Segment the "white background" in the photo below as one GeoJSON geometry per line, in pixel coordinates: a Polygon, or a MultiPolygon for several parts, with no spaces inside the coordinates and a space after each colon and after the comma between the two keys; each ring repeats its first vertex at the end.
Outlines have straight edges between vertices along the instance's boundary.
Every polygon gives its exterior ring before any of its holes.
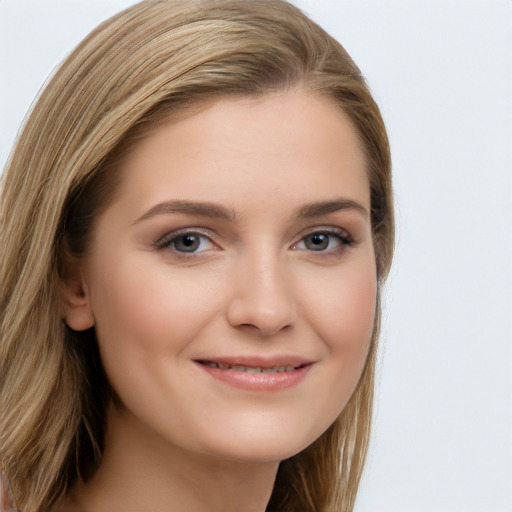
{"type": "MultiPolygon", "coordinates": [[[[295,1],[345,46],[367,77],[388,125],[394,161],[398,230],[396,259],[387,292],[374,436],[356,512],[512,512],[512,56],[512,0],[299,0],[295,1]]],[[[17,130],[35,95],[54,66],[100,21],[134,2],[127,0],[0,0],[0,167],[4,165],[17,130]]]]}

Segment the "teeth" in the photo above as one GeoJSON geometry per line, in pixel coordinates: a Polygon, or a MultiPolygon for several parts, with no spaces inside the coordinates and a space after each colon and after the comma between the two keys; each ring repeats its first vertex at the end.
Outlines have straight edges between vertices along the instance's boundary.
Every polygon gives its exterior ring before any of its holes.
{"type": "Polygon", "coordinates": [[[295,370],[295,366],[278,366],[270,368],[253,367],[249,367],[236,365],[232,366],[227,364],[221,363],[209,362],[205,362],[206,365],[212,368],[216,368],[224,370],[232,370],[236,371],[256,374],[257,373],[271,374],[276,373],[286,372],[295,370]]]}
{"type": "Polygon", "coordinates": [[[248,373],[262,373],[262,369],[260,368],[253,368],[249,367],[243,370],[237,370],[240,371],[244,371],[248,373]]]}

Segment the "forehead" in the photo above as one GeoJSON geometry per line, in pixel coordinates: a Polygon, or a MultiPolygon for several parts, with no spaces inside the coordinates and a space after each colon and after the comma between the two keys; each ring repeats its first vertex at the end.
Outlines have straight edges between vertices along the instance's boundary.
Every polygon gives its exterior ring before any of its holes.
{"type": "Polygon", "coordinates": [[[307,202],[313,195],[334,196],[352,194],[369,209],[369,190],[364,153],[356,131],[347,115],[332,100],[301,90],[292,90],[252,97],[222,99],[195,110],[189,115],[170,118],[156,127],[133,147],[121,165],[121,184],[117,194],[118,199],[129,194],[141,204],[168,200],[172,196],[179,199],[189,195],[198,200],[211,200],[212,193],[221,201],[249,203],[256,193],[279,196],[275,191],[307,202]]]}

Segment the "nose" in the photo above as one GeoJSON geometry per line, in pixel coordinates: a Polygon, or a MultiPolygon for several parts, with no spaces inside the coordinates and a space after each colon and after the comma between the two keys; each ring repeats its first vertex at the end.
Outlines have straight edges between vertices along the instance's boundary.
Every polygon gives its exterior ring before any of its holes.
{"type": "Polygon", "coordinates": [[[227,311],[227,317],[230,324],[237,329],[241,327],[251,329],[263,336],[270,336],[292,326],[297,321],[297,309],[293,290],[291,273],[285,262],[268,254],[262,254],[239,263],[239,268],[234,277],[233,293],[227,311]]]}

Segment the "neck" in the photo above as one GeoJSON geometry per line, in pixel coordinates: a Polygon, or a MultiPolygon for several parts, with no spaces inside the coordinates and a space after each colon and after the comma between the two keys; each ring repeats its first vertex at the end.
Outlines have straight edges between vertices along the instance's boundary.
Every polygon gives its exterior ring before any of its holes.
{"type": "Polygon", "coordinates": [[[115,410],[110,416],[103,461],[95,476],[89,482],[78,484],[69,497],[57,510],[63,512],[139,512],[146,509],[155,512],[169,512],[185,510],[189,512],[263,512],[270,498],[278,467],[278,462],[245,462],[217,457],[209,454],[195,453],[165,442],[153,432],[148,431],[136,418],[127,416],[127,412],[115,410]]]}

